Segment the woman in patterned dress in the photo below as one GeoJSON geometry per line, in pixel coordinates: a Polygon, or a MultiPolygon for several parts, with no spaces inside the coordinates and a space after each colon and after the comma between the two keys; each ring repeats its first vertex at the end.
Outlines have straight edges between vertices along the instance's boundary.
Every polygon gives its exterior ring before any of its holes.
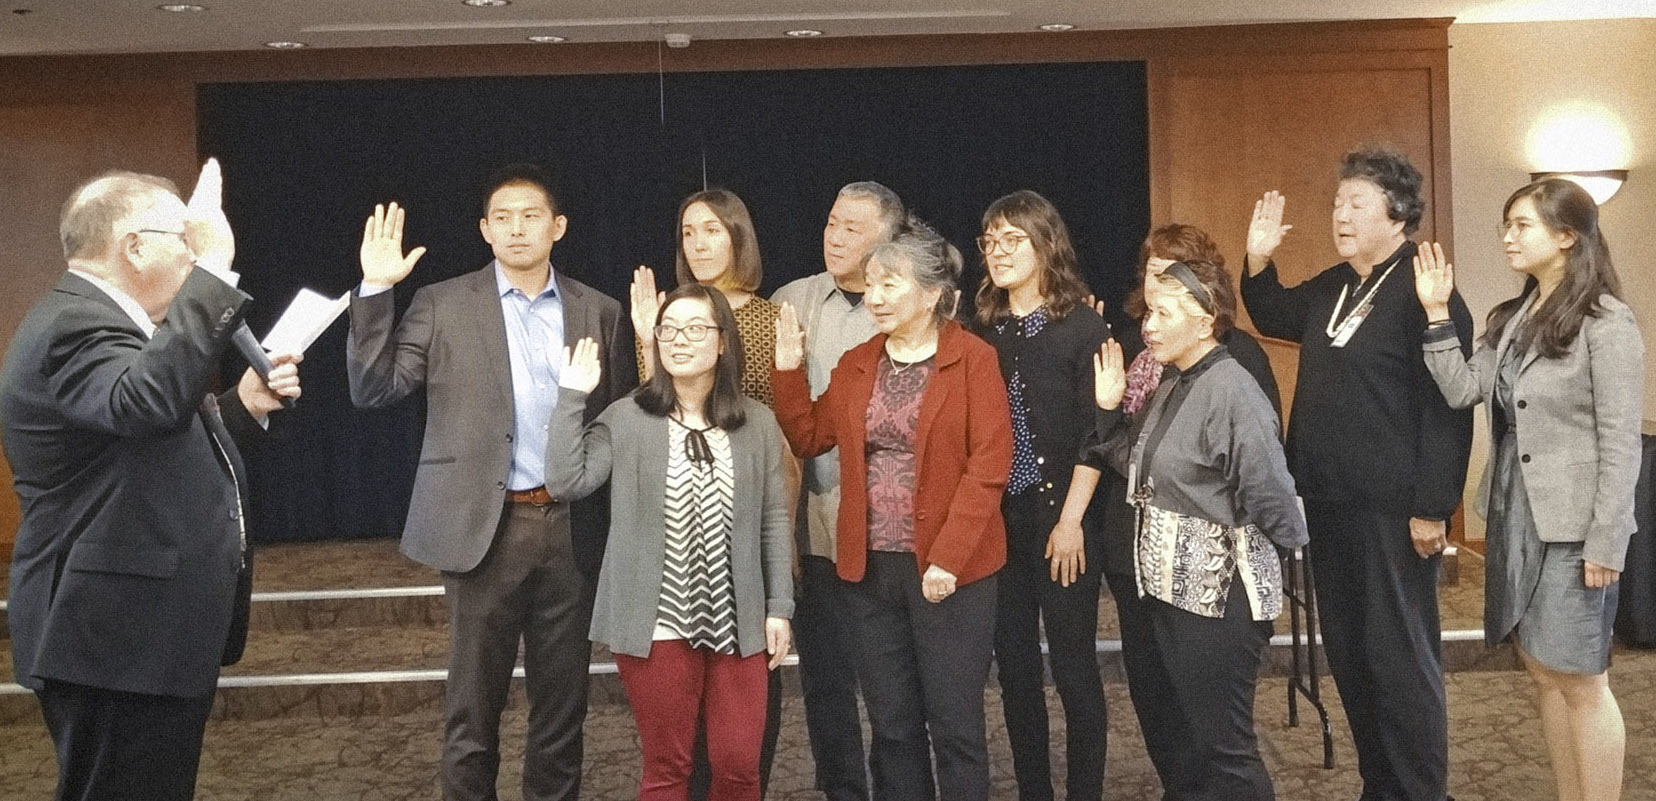
{"type": "Polygon", "coordinates": [[[842,493],[837,522],[837,572],[848,584],[843,600],[858,646],[854,655],[872,730],[871,765],[875,799],[986,801],[990,788],[983,701],[992,651],[997,573],[1005,561],[1006,537],[1000,503],[1013,453],[1010,412],[994,349],[953,320],[961,261],[958,251],[920,222],[912,221],[896,240],[876,246],[868,257],[866,302],[881,333],[843,355],[825,392],[813,403],[803,368],[803,338],[794,309],[785,305],[779,318],[774,375],[778,419],[796,455],[809,457],[839,446],[842,493]]]}
{"type": "Polygon", "coordinates": [[[644,767],[639,797],[644,801],[686,800],[699,719],[706,727],[712,798],[754,801],[760,798],[760,754],[765,724],[768,674],[780,665],[790,646],[792,608],[790,503],[783,478],[783,440],[770,409],[738,392],[738,367],[744,353],[734,317],[721,292],[692,282],[666,295],[650,331],[659,368],[635,393],[614,403],[582,431],[583,397],[597,385],[600,373],[596,344],[586,338],[566,352],[560,375],[560,396],[550,424],[546,472],[548,492],[560,502],[582,497],[611,480],[611,529],[594,605],[590,638],[610,646],[629,697],[642,744],[644,767]]]}
{"type": "Polygon", "coordinates": [[[1423,344],[1427,366],[1448,404],[1461,409],[1488,400],[1492,448],[1478,496],[1487,524],[1485,636],[1491,646],[1511,637],[1538,691],[1543,728],[1561,801],[1614,800],[1621,796],[1626,728],[1607,679],[1619,576],[1635,524],[1634,494],[1639,472],[1644,347],[1633,313],[1620,298],[1619,280],[1598,224],[1598,208],[1586,191],[1566,179],[1548,179],[1520,187],[1505,204],[1502,237],[1509,268],[1527,275],[1521,293],[1493,308],[1475,354],[1468,361],[1456,347],[1458,332],[1448,309],[1455,274],[1440,245],[1422,246],[1414,261],[1417,294],[1429,320],[1423,344]]]}
{"type": "Polygon", "coordinates": [[[1256,801],[1274,799],[1274,789],[1259,752],[1253,724],[1254,692],[1262,651],[1281,606],[1281,574],[1276,547],[1299,547],[1307,541],[1305,522],[1296,507],[1294,487],[1277,434],[1277,419],[1259,385],[1218,340],[1234,318],[1235,295],[1229,274],[1212,262],[1171,263],[1147,287],[1146,342],[1157,361],[1172,368],[1140,411],[1127,418],[1119,410],[1127,383],[1120,346],[1112,340],[1098,354],[1095,377],[1100,457],[1126,477],[1136,509],[1135,571],[1144,612],[1169,680],[1171,702],[1158,713],[1177,717],[1190,738],[1181,769],[1193,772],[1171,796],[1256,801]]]}

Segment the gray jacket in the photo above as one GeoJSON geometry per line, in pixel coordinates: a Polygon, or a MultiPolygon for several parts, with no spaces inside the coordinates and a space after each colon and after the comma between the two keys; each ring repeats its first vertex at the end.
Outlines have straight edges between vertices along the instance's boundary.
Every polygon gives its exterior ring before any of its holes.
{"type": "MultiPolygon", "coordinates": [[[[629,395],[612,404],[583,430],[581,416],[586,394],[563,387],[550,423],[545,483],[555,501],[580,499],[610,480],[611,527],[597,586],[590,636],[618,653],[647,658],[656,624],[663,572],[665,483],[668,437],[666,418],[647,414],[629,395]]],[[[734,501],[730,551],[740,655],[747,656],[765,650],[765,617],[791,618],[793,610],[791,531],[784,480],[782,435],[770,409],[744,396],[745,425],[729,433],[733,462],[734,501]]]]}
{"type": "MultiPolygon", "coordinates": [[[[1582,328],[1568,354],[1554,360],[1531,353],[1525,357],[1514,389],[1517,409],[1513,409],[1520,468],[1539,535],[1544,542],[1584,542],[1584,559],[1617,570],[1622,570],[1629,540],[1635,528],[1633,497],[1640,467],[1644,344],[1630,308],[1610,295],[1603,295],[1601,316],[1584,318],[1582,328]]],[[[1453,337],[1424,344],[1426,364],[1450,406],[1463,409],[1492,398],[1501,354],[1511,342],[1514,326],[1508,325],[1496,347],[1481,345],[1469,360],[1463,358],[1453,337]]],[[[1477,511],[1487,517],[1491,475],[1500,432],[1496,432],[1478,494],[1477,511]]]]}

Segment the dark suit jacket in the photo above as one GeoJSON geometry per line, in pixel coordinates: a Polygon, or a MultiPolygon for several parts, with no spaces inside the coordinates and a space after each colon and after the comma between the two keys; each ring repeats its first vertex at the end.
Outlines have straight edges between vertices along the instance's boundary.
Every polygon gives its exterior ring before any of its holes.
{"type": "MultiPolygon", "coordinates": [[[[913,500],[916,560],[920,572],[932,563],[954,574],[961,585],[992,575],[1005,563],[1007,542],[1000,504],[1011,466],[1013,446],[1009,403],[994,348],[951,321],[939,333],[935,369],[922,396],[916,436],[917,481],[913,500]]],[[[866,567],[868,498],[866,458],[866,414],[873,394],[877,362],[884,357],[886,336],[881,334],[847,352],[834,370],[827,391],[813,403],[804,370],[772,371],[777,419],[796,456],[811,457],[839,445],[841,458],[841,499],[837,525],[838,575],[849,581],[861,581],[866,567]]]]}
{"type": "MultiPolygon", "coordinates": [[[[204,418],[203,399],[248,296],[197,269],[187,279],[153,338],[147,338],[111,298],[85,279],[69,273],[31,309],[13,338],[0,379],[0,417],[23,513],[11,571],[10,624],[17,679],[35,690],[48,678],[135,693],[195,697],[213,693],[222,656],[241,647],[229,642],[242,548],[237,488],[223,455],[240,469],[236,445],[224,440],[221,456],[204,418]]],[[[228,428],[245,432],[257,428],[231,390],[222,406],[228,428]]]]}
{"type": "MultiPolygon", "coordinates": [[[[478,565],[488,551],[500,519],[511,464],[514,402],[504,318],[492,263],[482,269],[418,289],[407,312],[393,330],[394,300],[390,290],[365,298],[353,292],[347,362],[352,401],[359,407],[385,407],[424,386],[427,396],[427,422],[401,549],[411,559],[440,570],[465,573],[478,565]]],[[[604,381],[587,399],[584,422],[590,422],[612,401],[626,394],[636,382],[630,326],[617,301],[560,273],[554,273],[563,308],[566,344],[589,336],[600,344],[604,381]]],[[[608,524],[608,497],[602,492],[570,508],[575,560],[584,573],[595,576],[601,561],[608,524]]]]}

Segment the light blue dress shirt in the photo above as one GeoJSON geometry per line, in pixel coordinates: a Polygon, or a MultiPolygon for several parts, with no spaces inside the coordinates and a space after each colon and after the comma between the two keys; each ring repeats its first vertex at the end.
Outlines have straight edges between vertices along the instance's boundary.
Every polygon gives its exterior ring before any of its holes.
{"type": "Polygon", "coordinates": [[[547,287],[534,299],[512,286],[497,260],[493,265],[506,329],[513,398],[514,429],[512,466],[506,486],[513,490],[529,490],[543,485],[548,423],[557,402],[560,360],[564,344],[564,311],[556,287],[555,271],[549,271],[547,287]]]}

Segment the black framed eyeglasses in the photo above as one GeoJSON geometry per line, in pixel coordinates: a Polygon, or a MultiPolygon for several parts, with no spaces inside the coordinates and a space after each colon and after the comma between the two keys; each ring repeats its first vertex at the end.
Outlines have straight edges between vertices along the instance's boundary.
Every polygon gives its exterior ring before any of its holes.
{"type": "Polygon", "coordinates": [[[705,340],[711,331],[723,330],[718,326],[699,324],[693,324],[681,327],[667,324],[660,324],[654,327],[653,332],[655,339],[662,342],[668,342],[677,338],[681,331],[689,342],[700,342],[705,340]]]}
{"type": "Polygon", "coordinates": [[[1030,239],[1029,235],[1009,233],[998,236],[984,235],[976,239],[977,248],[985,255],[991,255],[998,244],[1001,251],[1009,255],[1015,252],[1022,243],[1030,239]]]}

